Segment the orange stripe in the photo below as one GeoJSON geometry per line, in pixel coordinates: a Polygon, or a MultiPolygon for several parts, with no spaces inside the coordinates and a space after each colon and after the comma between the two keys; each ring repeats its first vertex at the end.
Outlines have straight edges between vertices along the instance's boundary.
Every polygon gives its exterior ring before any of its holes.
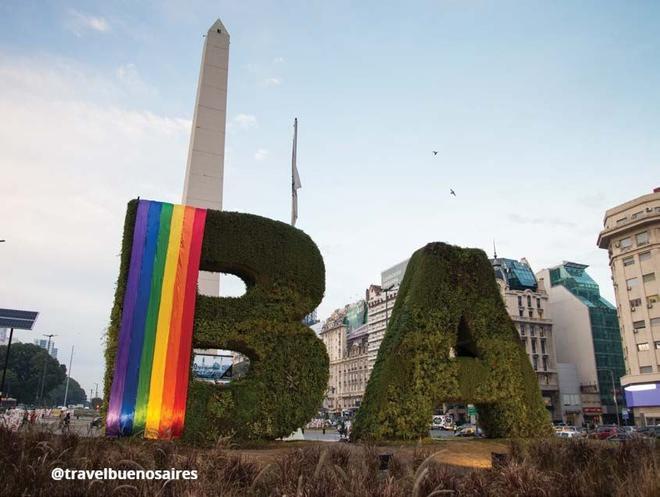
{"type": "Polygon", "coordinates": [[[160,422],[159,427],[159,438],[168,439],[172,437],[171,431],[172,427],[176,380],[177,366],[180,360],[181,336],[183,312],[192,235],[195,216],[195,207],[186,206],[184,216],[180,248],[174,289],[169,337],[166,360],[160,422]]]}
{"type": "Polygon", "coordinates": [[[197,292],[197,282],[199,273],[200,259],[207,211],[203,209],[196,209],[192,238],[186,287],[186,295],[183,313],[183,321],[180,353],[182,360],[179,361],[176,378],[175,397],[174,403],[172,433],[174,437],[182,436],[186,407],[190,366],[190,362],[182,359],[191,357],[193,327],[194,323],[194,315],[197,292]]]}

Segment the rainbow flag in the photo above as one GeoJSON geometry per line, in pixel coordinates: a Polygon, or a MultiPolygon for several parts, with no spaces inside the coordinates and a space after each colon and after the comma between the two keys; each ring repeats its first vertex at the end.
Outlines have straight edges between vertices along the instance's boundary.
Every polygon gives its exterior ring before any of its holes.
{"type": "Polygon", "coordinates": [[[124,436],[143,431],[146,438],[170,439],[181,436],[185,416],[192,342],[192,332],[202,243],[206,218],[206,209],[145,200],[140,200],[137,208],[127,283],[123,303],[117,353],[106,421],[106,436],[124,436]]]}

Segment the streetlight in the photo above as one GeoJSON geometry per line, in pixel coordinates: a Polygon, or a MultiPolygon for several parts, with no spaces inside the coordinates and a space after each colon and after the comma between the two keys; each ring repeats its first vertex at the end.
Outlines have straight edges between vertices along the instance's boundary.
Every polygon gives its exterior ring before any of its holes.
{"type": "Polygon", "coordinates": [[[47,367],[47,360],[50,353],[50,348],[51,338],[58,335],[52,334],[44,334],[42,335],[48,337],[48,340],[46,348],[46,356],[44,357],[44,361],[42,377],[39,398],[38,398],[43,404],[43,397],[45,384],[45,380],[47,367]]]}
{"type": "Polygon", "coordinates": [[[612,394],[614,402],[617,419],[617,425],[620,426],[621,424],[617,398],[616,392],[616,388],[615,383],[613,370],[609,368],[597,368],[597,370],[608,371],[610,374],[612,386],[612,394]]]}

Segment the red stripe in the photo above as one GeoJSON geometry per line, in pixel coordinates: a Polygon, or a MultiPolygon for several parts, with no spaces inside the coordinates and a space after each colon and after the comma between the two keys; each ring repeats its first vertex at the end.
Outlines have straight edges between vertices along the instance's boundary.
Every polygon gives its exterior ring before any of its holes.
{"type": "Polygon", "coordinates": [[[189,260],[185,290],[185,297],[182,318],[180,359],[177,363],[176,382],[173,386],[174,396],[172,427],[172,437],[180,437],[183,431],[187,398],[191,355],[192,349],[192,339],[195,307],[197,292],[197,284],[207,211],[203,209],[196,209],[192,232],[189,260]]]}

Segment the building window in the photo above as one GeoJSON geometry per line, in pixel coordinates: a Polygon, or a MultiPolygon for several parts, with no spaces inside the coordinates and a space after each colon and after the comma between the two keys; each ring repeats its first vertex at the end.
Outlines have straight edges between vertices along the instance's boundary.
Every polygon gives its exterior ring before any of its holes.
{"type": "Polygon", "coordinates": [[[616,222],[617,225],[625,223],[627,221],[627,217],[622,217],[624,218],[617,219],[616,222]]]}
{"type": "Polygon", "coordinates": [[[522,305],[522,296],[519,296],[517,297],[518,301],[518,306],[521,307],[522,307],[523,303],[522,305]]]}
{"type": "Polygon", "coordinates": [[[645,211],[639,211],[632,214],[631,217],[632,220],[637,219],[637,218],[642,216],[644,212],[645,211]]]}
{"type": "Polygon", "coordinates": [[[626,284],[628,288],[632,288],[638,285],[639,283],[639,279],[637,278],[631,278],[626,280],[626,284]]]}
{"type": "Polygon", "coordinates": [[[521,323],[520,326],[520,333],[523,337],[524,336],[526,332],[526,328],[525,324],[521,323]]]}
{"type": "Polygon", "coordinates": [[[644,252],[639,254],[639,258],[640,262],[642,262],[650,259],[651,258],[651,254],[650,251],[648,251],[644,252]]]}
{"type": "Polygon", "coordinates": [[[532,307],[531,298],[532,297],[528,295],[527,298],[527,305],[528,307],[532,307]]]}
{"type": "Polygon", "coordinates": [[[643,342],[645,343],[638,343],[637,346],[638,351],[646,351],[650,350],[649,343],[647,342],[643,342]]]}
{"type": "Polygon", "coordinates": [[[633,327],[635,334],[638,330],[642,329],[645,329],[645,321],[643,320],[639,320],[641,321],[634,321],[633,323],[633,327]]]}
{"type": "Polygon", "coordinates": [[[541,340],[541,350],[542,354],[546,354],[546,344],[545,340],[541,340]]]}
{"type": "Polygon", "coordinates": [[[534,339],[531,341],[532,349],[532,353],[536,353],[536,339],[534,339]]]}
{"type": "Polygon", "coordinates": [[[656,350],[660,350],[660,341],[655,341],[654,345],[656,350]]]}
{"type": "Polygon", "coordinates": [[[660,327],[660,318],[652,318],[650,321],[651,328],[660,327]]]}
{"type": "Polygon", "coordinates": [[[548,370],[547,359],[547,357],[543,357],[542,362],[543,366],[543,370],[546,371],[548,370]]]}
{"type": "Polygon", "coordinates": [[[652,370],[652,366],[640,366],[640,374],[649,374],[653,372],[652,370]]]}
{"type": "Polygon", "coordinates": [[[636,241],[638,246],[640,246],[648,244],[649,239],[648,237],[648,233],[649,232],[645,231],[635,235],[636,241]]]}
{"type": "Polygon", "coordinates": [[[655,281],[655,273],[648,273],[644,275],[642,277],[644,283],[655,281]]]}
{"type": "Polygon", "coordinates": [[[537,297],[536,302],[537,309],[541,309],[541,300],[542,299],[538,298],[537,297]]]}
{"type": "Polygon", "coordinates": [[[534,325],[530,325],[530,333],[531,337],[535,337],[535,327],[534,325]]]}
{"type": "Polygon", "coordinates": [[[519,317],[523,317],[523,312],[524,312],[523,308],[519,308],[519,317]]]}
{"type": "Polygon", "coordinates": [[[630,303],[631,308],[633,308],[641,306],[641,298],[637,298],[629,301],[630,303]]]}
{"type": "Polygon", "coordinates": [[[625,237],[627,238],[624,238],[619,241],[620,247],[622,249],[627,249],[631,247],[632,247],[632,239],[629,237],[625,237]]]}
{"type": "Polygon", "coordinates": [[[634,257],[632,256],[628,256],[623,259],[623,265],[626,266],[630,266],[635,264],[634,257]]]}
{"type": "Polygon", "coordinates": [[[533,369],[536,370],[538,369],[538,359],[537,357],[533,357],[533,369]]]}
{"type": "Polygon", "coordinates": [[[528,313],[529,313],[529,317],[532,318],[533,318],[533,310],[530,309],[528,313]]]}

